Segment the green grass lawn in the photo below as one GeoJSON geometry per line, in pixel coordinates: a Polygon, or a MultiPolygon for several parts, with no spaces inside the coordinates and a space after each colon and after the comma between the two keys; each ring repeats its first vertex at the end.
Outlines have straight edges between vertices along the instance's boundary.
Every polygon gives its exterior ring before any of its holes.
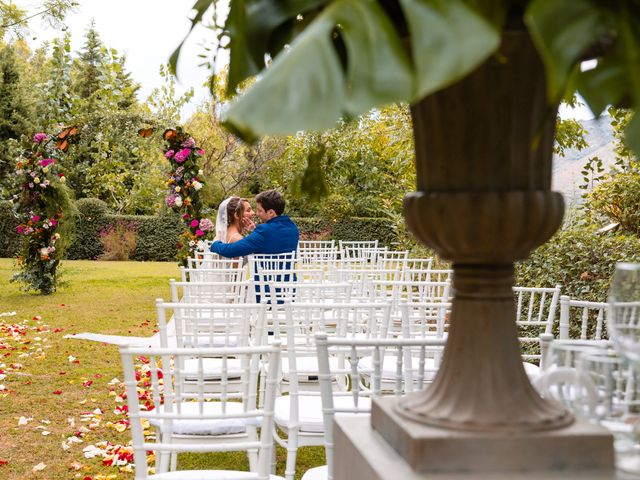
{"type": "MultiPolygon", "coordinates": [[[[176,263],[69,261],[63,263],[63,284],[54,295],[42,296],[21,291],[18,285],[10,282],[13,266],[12,259],[0,259],[0,313],[16,312],[16,316],[10,315],[0,317],[0,377],[7,375],[0,382],[0,454],[0,477],[4,480],[31,479],[131,479],[134,475],[117,467],[103,465],[103,457],[85,458],[83,448],[107,441],[117,445],[126,445],[130,440],[130,431],[119,432],[117,422],[125,418],[113,410],[123,403],[115,402],[120,386],[112,382],[113,378],[123,379],[117,347],[94,342],[64,339],[65,334],[89,331],[110,334],[145,336],[153,335],[156,326],[154,299],[170,297],[168,279],[180,277],[176,263]],[[69,439],[74,436],[83,442],[74,444],[69,439]]],[[[181,468],[247,469],[248,465],[244,453],[181,455],[179,462],[181,468]]],[[[297,479],[308,468],[324,463],[324,449],[317,447],[299,449],[297,479]]],[[[278,474],[284,474],[284,451],[278,448],[278,474]]]]}

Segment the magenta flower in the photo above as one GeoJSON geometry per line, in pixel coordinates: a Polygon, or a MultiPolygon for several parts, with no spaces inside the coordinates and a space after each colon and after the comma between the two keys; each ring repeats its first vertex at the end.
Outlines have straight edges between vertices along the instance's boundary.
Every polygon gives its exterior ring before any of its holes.
{"type": "Polygon", "coordinates": [[[200,237],[204,235],[204,232],[202,230],[198,229],[197,231],[196,229],[195,235],[198,237],[200,237]]]}
{"type": "Polygon", "coordinates": [[[214,227],[213,223],[210,219],[204,218],[205,219],[201,219],[199,225],[200,229],[206,232],[207,231],[213,231],[214,227]]]}
{"type": "Polygon", "coordinates": [[[36,215],[33,215],[31,218],[32,221],[34,222],[38,222],[40,219],[40,217],[36,215]]]}
{"type": "Polygon", "coordinates": [[[52,227],[56,227],[57,225],[57,221],[54,219],[50,219],[50,221],[49,222],[52,227]]]}
{"type": "Polygon", "coordinates": [[[190,226],[194,228],[198,227],[199,225],[199,221],[196,219],[195,219],[191,221],[190,226]]]}
{"type": "Polygon", "coordinates": [[[22,225],[18,225],[16,228],[16,230],[18,234],[22,234],[24,230],[23,226],[22,225]]]}
{"type": "Polygon", "coordinates": [[[39,164],[43,167],[43,168],[55,163],[55,160],[51,158],[47,158],[47,159],[40,160],[39,164]]]}
{"type": "Polygon", "coordinates": [[[170,159],[174,154],[175,153],[174,150],[168,150],[165,154],[165,158],[170,159]]]}
{"type": "Polygon", "coordinates": [[[195,152],[197,152],[197,154],[201,156],[205,154],[205,151],[203,149],[199,149],[195,152]]]}
{"type": "Polygon", "coordinates": [[[190,215],[186,213],[182,215],[182,217],[184,220],[188,220],[189,216],[190,215]]]}
{"type": "Polygon", "coordinates": [[[165,200],[168,207],[173,208],[175,205],[175,196],[173,195],[168,195],[165,200]]]}
{"type": "Polygon", "coordinates": [[[195,147],[195,141],[193,138],[189,138],[189,139],[182,143],[182,147],[188,148],[192,148],[195,147]]]}
{"type": "Polygon", "coordinates": [[[183,163],[187,159],[191,152],[192,151],[188,148],[184,148],[175,154],[174,159],[177,163],[183,163]]]}
{"type": "Polygon", "coordinates": [[[34,135],[33,140],[33,142],[39,144],[46,140],[48,137],[48,135],[44,133],[41,132],[34,135]]]}

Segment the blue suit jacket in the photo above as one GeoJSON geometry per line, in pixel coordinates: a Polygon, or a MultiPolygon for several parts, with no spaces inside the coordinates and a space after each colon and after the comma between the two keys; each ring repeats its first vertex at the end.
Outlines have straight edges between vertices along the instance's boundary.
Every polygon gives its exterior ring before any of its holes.
{"type": "Polygon", "coordinates": [[[254,254],[272,254],[287,253],[298,249],[299,232],[298,228],[288,216],[284,215],[280,215],[263,224],[258,225],[253,232],[238,242],[227,244],[217,241],[212,244],[210,250],[224,257],[231,258],[239,257],[254,254]]]}

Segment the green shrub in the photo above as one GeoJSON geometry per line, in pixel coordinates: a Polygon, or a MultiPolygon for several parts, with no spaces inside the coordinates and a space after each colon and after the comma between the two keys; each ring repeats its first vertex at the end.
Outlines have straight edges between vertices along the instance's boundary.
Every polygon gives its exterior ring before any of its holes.
{"type": "Polygon", "coordinates": [[[135,251],[137,242],[137,224],[128,223],[120,220],[115,221],[100,232],[100,240],[103,246],[105,253],[99,257],[100,260],[115,261],[127,261],[132,257],[135,251]]]}
{"type": "Polygon", "coordinates": [[[560,283],[563,294],[577,299],[602,302],[606,300],[611,277],[617,261],[640,261],[640,238],[631,235],[607,234],[598,234],[595,227],[574,227],[559,231],[552,239],[534,251],[528,259],[516,265],[516,284],[524,286],[533,286],[550,287],[560,283]]]}
{"type": "Polygon", "coordinates": [[[6,201],[0,201],[0,257],[14,257],[20,249],[21,241],[21,237],[17,234],[16,229],[18,221],[14,214],[12,202],[6,201]]]}
{"type": "Polygon", "coordinates": [[[152,261],[176,261],[176,255],[178,251],[178,244],[180,235],[184,232],[184,226],[178,214],[168,213],[164,215],[151,217],[133,217],[141,220],[138,229],[138,236],[136,249],[133,257],[135,260],[152,261]]]}
{"type": "Polygon", "coordinates": [[[640,235],[640,172],[634,171],[619,173],[610,176],[600,182],[589,194],[587,198],[587,208],[611,221],[619,223],[625,231],[640,235]]]}
{"type": "Polygon", "coordinates": [[[303,217],[292,218],[298,227],[300,232],[300,240],[327,240],[330,236],[330,224],[322,218],[303,217]]]}
{"type": "Polygon", "coordinates": [[[104,249],[100,239],[100,232],[106,228],[108,224],[108,207],[104,201],[94,198],[85,198],[77,201],[76,205],[79,213],[76,225],[76,237],[75,242],[68,248],[67,255],[67,259],[95,259],[104,254],[104,249]]]}
{"type": "Polygon", "coordinates": [[[356,217],[339,221],[330,223],[330,239],[341,240],[351,240],[358,241],[379,240],[379,245],[391,247],[397,243],[398,237],[393,223],[389,220],[385,218],[360,218],[356,217]]]}

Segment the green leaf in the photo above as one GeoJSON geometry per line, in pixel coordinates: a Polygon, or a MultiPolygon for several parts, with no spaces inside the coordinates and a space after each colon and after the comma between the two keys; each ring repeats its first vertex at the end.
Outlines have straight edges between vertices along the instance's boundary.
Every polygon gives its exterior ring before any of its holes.
{"type": "Polygon", "coordinates": [[[334,25],[330,18],[325,15],[319,17],[298,37],[289,50],[280,54],[257,82],[243,95],[236,98],[224,114],[225,125],[244,138],[250,140],[264,134],[286,134],[301,130],[318,130],[332,127],[341,113],[345,93],[344,76],[334,50],[331,35],[334,25]]]}
{"type": "Polygon", "coordinates": [[[229,45],[230,57],[227,86],[227,94],[233,94],[237,86],[248,77],[258,74],[264,64],[257,65],[250,53],[250,46],[248,45],[246,31],[246,13],[244,0],[235,0],[231,2],[229,14],[225,25],[230,41],[229,45]]]}
{"type": "Polygon", "coordinates": [[[616,52],[612,52],[599,62],[595,68],[581,73],[577,76],[576,87],[593,113],[598,117],[609,104],[617,104],[623,97],[628,85],[628,78],[627,73],[624,67],[623,60],[616,48],[616,52]]]}
{"type": "Polygon", "coordinates": [[[640,158],[640,115],[636,112],[628,124],[624,131],[625,143],[635,153],[637,158],[640,158]]]}
{"type": "Polygon", "coordinates": [[[339,33],[343,38],[347,48],[347,96],[344,110],[353,117],[369,110],[375,106],[398,101],[409,101],[413,94],[413,74],[408,56],[391,22],[376,1],[344,0],[329,8],[327,12],[339,26],[339,33]]]}
{"type": "Polygon", "coordinates": [[[184,43],[189,36],[195,25],[199,23],[210,6],[215,4],[216,0],[197,0],[191,9],[196,11],[196,15],[191,20],[191,25],[188,33],[176,49],[169,58],[169,66],[170,72],[174,75],[176,75],[177,69],[177,63],[181,49],[184,43]]]}
{"type": "Polygon", "coordinates": [[[525,21],[536,45],[546,66],[548,91],[551,101],[555,101],[561,98],[568,83],[573,69],[580,61],[582,56],[589,47],[608,34],[612,28],[612,19],[603,9],[598,7],[592,0],[574,0],[568,1],[546,0],[534,0],[529,4],[525,17],[525,21]]]}
{"type": "MultiPolygon", "coordinates": [[[[268,50],[275,44],[272,40],[277,31],[284,24],[298,16],[328,3],[331,0],[257,0],[249,5],[247,9],[247,40],[252,49],[251,53],[256,64],[262,65],[264,61],[264,55],[269,53],[273,56],[279,52],[268,50]]],[[[285,35],[281,31],[279,35],[285,35]]]]}
{"type": "Polygon", "coordinates": [[[408,23],[411,36],[411,47],[417,78],[417,89],[415,98],[417,99],[453,83],[462,78],[473,70],[498,48],[500,41],[500,32],[462,0],[399,0],[408,23]]]}

